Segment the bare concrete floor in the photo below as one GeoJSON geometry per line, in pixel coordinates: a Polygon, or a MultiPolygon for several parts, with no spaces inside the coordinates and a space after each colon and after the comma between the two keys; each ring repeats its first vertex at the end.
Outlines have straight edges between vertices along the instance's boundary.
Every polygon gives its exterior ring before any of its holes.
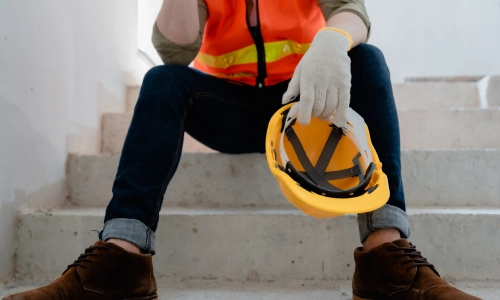
{"type": "MultiPolygon", "coordinates": [[[[290,283],[285,284],[281,283],[255,283],[225,282],[205,280],[203,281],[196,281],[169,283],[161,283],[159,291],[160,300],[240,300],[276,300],[280,299],[301,300],[307,299],[316,300],[343,300],[352,299],[350,281],[334,281],[330,282],[324,281],[314,282],[310,281],[290,283]]],[[[496,300],[500,299],[500,282],[458,282],[453,285],[463,290],[484,300],[496,300]]],[[[32,288],[28,286],[17,287],[0,289],[0,297],[13,293],[32,288]]]]}

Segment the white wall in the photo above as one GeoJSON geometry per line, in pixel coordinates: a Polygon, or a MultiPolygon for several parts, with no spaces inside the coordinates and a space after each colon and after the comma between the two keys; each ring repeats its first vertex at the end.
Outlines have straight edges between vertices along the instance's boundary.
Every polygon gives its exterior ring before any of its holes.
{"type": "Polygon", "coordinates": [[[65,162],[68,151],[97,152],[100,146],[100,112],[105,111],[121,111],[124,106],[124,88],[125,76],[133,67],[136,49],[137,0],[77,1],[0,0],[0,278],[10,273],[13,267],[15,211],[24,205],[43,208],[61,204],[65,198],[65,162]]]}
{"type": "Polygon", "coordinates": [[[380,47],[383,51],[390,67],[393,81],[402,81],[404,77],[429,76],[451,76],[500,74],[500,0],[424,0],[412,1],[390,0],[365,0],[372,23],[372,35],[370,39],[370,43],[380,47]]]}
{"type": "MultiPolygon", "coordinates": [[[[389,65],[393,82],[402,82],[405,77],[427,76],[452,76],[500,74],[500,0],[415,0],[411,1],[393,0],[364,0],[372,23],[372,33],[369,43],[377,46],[383,50],[389,65]]],[[[151,44],[151,30],[162,0],[139,0],[139,46],[159,63],[162,63],[151,44]]]]}
{"type": "Polygon", "coordinates": [[[151,41],[152,29],[157,16],[162,4],[163,0],[138,0],[138,47],[143,51],[157,64],[163,64],[154,47],[151,41]]]}

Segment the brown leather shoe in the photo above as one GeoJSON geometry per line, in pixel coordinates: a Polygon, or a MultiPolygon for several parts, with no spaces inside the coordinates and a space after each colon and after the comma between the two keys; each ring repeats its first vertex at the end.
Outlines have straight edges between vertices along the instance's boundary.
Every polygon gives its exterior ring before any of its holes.
{"type": "Polygon", "coordinates": [[[5,297],[3,300],[86,300],[92,299],[99,300],[119,300],[158,300],[157,288],[152,265],[152,255],[130,253],[115,244],[98,241],[86,250],[73,264],[69,265],[65,272],[51,284],[44,287],[5,297]]]}
{"type": "Polygon", "coordinates": [[[353,287],[353,300],[360,300],[464,300],[478,300],[479,298],[469,295],[447,284],[439,275],[432,264],[430,264],[412,244],[403,239],[399,239],[391,243],[386,243],[379,246],[368,251],[363,251],[363,248],[356,248],[354,255],[356,265],[352,283],[353,287]]]}

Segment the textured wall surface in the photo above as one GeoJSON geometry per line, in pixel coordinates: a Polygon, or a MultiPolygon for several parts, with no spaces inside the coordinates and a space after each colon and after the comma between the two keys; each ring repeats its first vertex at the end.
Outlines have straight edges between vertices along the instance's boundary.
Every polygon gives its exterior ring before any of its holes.
{"type": "Polygon", "coordinates": [[[500,30],[500,0],[477,1],[471,0],[447,0],[435,1],[431,0],[405,1],[394,0],[376,1],[365,1],[372,23],[372,34],[369,42],[381,48],[384,53],[389,65],[393,81],[400,82],[406,77],[425,76],[451,76],[500,74],[500,41],[497,37],[500,30]]]}
{"type": "Polygon", "coordinates": [[[124,91],[125,73],[130,71],[136,51],[136,1],[87,1],[83,2],[22,0],[16,1],[0,0],[0,243],[0,278],[11,272],[13,264],[15,211],[24,203],[36,207],[56,205],[64,201],[65,162],[68,150],[89,153],[96,153],[100,147],[100,114],[105,111],[119,111],[124,109],[124,91]]]}

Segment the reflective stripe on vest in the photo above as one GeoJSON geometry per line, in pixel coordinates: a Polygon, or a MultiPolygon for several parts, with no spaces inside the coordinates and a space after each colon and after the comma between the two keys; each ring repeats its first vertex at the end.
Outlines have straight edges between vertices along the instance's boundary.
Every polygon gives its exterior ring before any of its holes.
{"type": "MultiPolygon", "coordinates": [[[[225,69],[231,66],[240,64],[257,63],[257,50],[255,44],[242,49],[218,56],[214,56],[203,53],[199,54],[196,59],[200,62],[211,67],[225,69]]],[[[304,55],[310,46],[310,43],[300,44],[291,40],[285,40],[274,42],[264,43],[265,54],[266,62],[268,63],[277,61],[291,54],[304,55]]]]}

